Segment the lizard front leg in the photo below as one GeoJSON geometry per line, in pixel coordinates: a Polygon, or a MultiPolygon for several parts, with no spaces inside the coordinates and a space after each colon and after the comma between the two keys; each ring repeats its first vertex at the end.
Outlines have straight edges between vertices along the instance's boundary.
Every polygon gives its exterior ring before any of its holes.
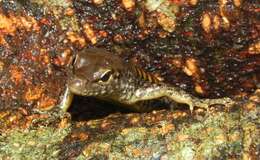
{"type": "Polygon", "coordinates": [[[60,108],[65,112],[68,110],[72,102],[74,96],[72,92],[71,92],[68,87],[67,85],[63,96],[62,97],[61,101],[59,105],[60,108]]]}

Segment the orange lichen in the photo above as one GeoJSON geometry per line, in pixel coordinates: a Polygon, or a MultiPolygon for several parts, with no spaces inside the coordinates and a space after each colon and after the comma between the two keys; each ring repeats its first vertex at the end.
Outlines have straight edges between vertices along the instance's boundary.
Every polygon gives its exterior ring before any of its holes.
{"type": "Polygon", "coordinates": [[[93,45],[97,43],[97,38],[95,33],[93,29],[90,25],[91,24],[86,23],[83,27],[84,28],[84,32],[86,36],[91,42],[93,45]]]}
{"type": "Polygon", "coordinates": [[[29,128],[32,124],[35,119],[45,119],[49,118],[49,115],[47,114],[33,114],[29,116],[26,116],[26,121],[23,127],[25,130],[25,128],[29,128]]]}
{"type": "Polygon", "coordinates": [[[38,102],[37,108],[41,110],[49,110],[53,108],[57,102],[57,100],[47,96],[42,96],[42,97],[38,102]]]}
{"type": "Polygon", "coordinates": [[[227,138],[225,134],[220,134],[216,136],[215,137],[214,141],[215,139],[215,143],[220,144],[225,143],[227,140],[227,138]]]}
{"type": "Polygon", "coordinates": [[[165,124],[167,125],[162,125],[161,129],[160,130],[161,135],[165,135],[171,132],[175,129],[175,126],[172,124],[165,124]]]}
{"type": "Polygon", "coordinates": [[[162,13],[159,13],[158,16],[157,21],[162,27],[165,31],[172,32],[175,30],[176,24],[175,20],[173,18],[169,17],[162,13]]]}
{"type": "Polygon", "coordinates": [[[9,71],[11,75],[11,79],[15,84],[19,84],[23,79],[24,75],[23,74],[23,70],[17,66],[13,65],[11,65],[9,71]]]}
{"type": "Polygon", "coordinates": [[[83,141],[88,139],[89,137],[89,135],[88,134],[84,132],[79,132],[81,133],[75,133],[71,135],[72,140],[73,139],[77,139],[83,141]]]}
{"type": "Polygon", "coordinates": [[[39,30],[39,27],[36,20],[32,17],[28,16],[25,17],[21,16],[16,16],[12,15],[6,16],[2,14],[0,14],[0,33],[11,34],[9,35],[14,35],[14,34],[18,27],[19,28],[23,28],[27,30],[27,31],[34,30],[39,30]]]}
{"type": "Polygon", "coordinates": [[[217,15],[215,15],[213,19],[213,25],[214,29],[218,31],[220,29],[221,21],[219,16],[217,15]]]}
{"type": "Polygon", "coordinates": [[[25,93],[24,98],[27,102],[29,102],[40,99],[44,91],[44,88],[41,86],[38,86],[34,87],[29,87],[25,93]]]}
{"type": "Polygon", "coordinates": [[[107,37],[108,35],[109,34],[105,31],[102,30],[98,32],[101,37],[107,37]]]}
{"type": "Polygon", "coordinates": [[[134,9],[135,5],[135,0],[122,0],[123,5],[126,10],[128,11],[132,11],[134,9]]]}
{"type": "Polygon", "coordinates": [[[132,152],[132,153],[134,157],[138,157],[142,155],[143,154],[143,150],[141,150],[138,148],[134,148],[133,146],[129,145],[130,146],[126,146],[126,150],[127,149],[132,152]]]}
{"type": "Polygon", "coordinates": [[[130,121],[131,124],[136,124],[141,121],[139,120],[142,118],[135,116],[131,118],[130,121]]]}
{"type": "Polygon", "coordinates": [[[4,61],[3,63],[0,59],[0,72],[2,72],[4,68],[4,61]]]}
{"type": "Polygon", "coordinates": [[[189,4],[193,6],[195,6],[198,2],[198,0],[189,0],[189,4]]]}
{"type": "Polygon", "coordinates": [[[226,15],[226,10],[227,0],[219,0],[219,7],[220,15],[222,16],[223,28],[225,29],[229,29],[230,26],[230,22],[226,15]]]}
{"type": "Polygon", "coordinates": [[[252,102],[250,103],[249,103],[242,107],[244,108],[244,109],[248,111],[253,110],[257,109],[256,108],[256,104],[252,102]]]}
{"type": "Polygon", "coordinates": [[[178,142],[184,141],[189,139],[191,137],[189,135],[183,134],[179,134],[181,135],[177,135],[176,138],[178,142]]]}
{"type": "Polygon", "coordinates": [[[181,57],[176,57],[171,60],[171,64],[175,67],[180,68],[182,67],[182,61],[181,57]]]}
{"type": "Polygon", "coordinates": [[[63,61],[63,64],[61,65],[69,64],[71,64],[69,63],[73,60],[72,55],[72,51],[70,49],[66,49],[62,52],[61,56],[63,61]]]}
{"type": "Polygon", "coordinates": [[[236,7],[240,7],[241,5],[241,0],[233,0],[233,2],[236,7]]]}
{"type": "Polygon", "coordinates": [[[260,41],[258,42],[257,42],[253,44],[250,45],[248,50],[250,54],[260,54],[260,41]]]}
{"type": "Polygon", "coordinates": [[[86,44],[86,43],[85,39],[76,33],[74,32],[72,32],[70,31],[66,33],[68,39],[73,43],[79,44],[79,45],[82,49],[86,44]]]}
{"type": "Polygon", "coordinates": [[[69,9],[68,7],[65,11],[65,15],[70,16],[74,15],[75,12],[74,9],[69,7],[69,9]]]}
{"type": "Polygon", "coordinates": [[[102,4],[104,0],[93,0],[93,3],[97,5],[98,5],[102,4]]]}
{"type": "Polygon", "coordinates": [[[124,38],[122,35],[118,34],[116,34],[113,38],[114,41],[117,42],[121,42],[125,39],[124,38]]]}
{"type": "Polygon", "coordinates": [[[66,117],[62,119],[58,126],[59,126],[60,129],[63,129],[68,127],[70,118],[66,118],[66,117]]]}
{"type": "Polygon", "coordinates": [[[143,12],[141,12],[140,16],[138,18],[138,24],[140,28],[145,28],[145,16],[143,12]]]}
{"type": "Polygon", "coordinates": [[[66,49],[60,54],[62,55],[58,55],[55,59],[54,57],[54,64],[58,65],[59,66],[63,66],[71,63],[71,62],[73,58],[72,59],[72,54],[70,49],[66,49]]]}
{"type": "Polygon", "coordinates": [[[50,64],[50,58],[48,54],[46,49],[40,49],[40,52],[39,61],[46,65],[49,64],[50,64]]]}
{"type": "Polygon", "coordinates": [[[239,141],[240,138],[241,140],[241,136],[239,132],[235,132],[231,134],[228,136],[228,138],[229,140],[235,142],[235,141],[239,141]]]}
{"type": "Polygon", "coordinates": [[[205,93],[202,86],[200,84],[196,84],[195,87],[195,91],[200,94],[204,94],[205,93]]]}
{"type": "Polygon", "coordinates": [[[226,16],[222,16],[223,28],[225,29],[229,29],[230,27],[230,22],[226,16]]]}
{"type": "Polygon", "coordinates": [[[193,58],[188,58],[185,63],[185,65],[183,69],[184,72],[189,76],[193,76],[197,77],[198,75],[198,70],[199,72],[197,61],[193,58]]]}
{"type": "Polygon", "coordinates": [[[177,111],[173,113],[172,118],[175,119],[186,117],[188,114],[185,112],[181,111],[177,111]]]}

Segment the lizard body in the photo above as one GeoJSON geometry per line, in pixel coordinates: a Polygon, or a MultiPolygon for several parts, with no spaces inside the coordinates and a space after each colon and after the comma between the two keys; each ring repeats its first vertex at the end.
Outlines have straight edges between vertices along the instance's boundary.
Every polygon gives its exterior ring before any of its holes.
{"type": "Polygon", "coordinates": [[[129,62],[125,62],[117,56],[111,54],[103,49],[91,48],[93,49],[87,49],[82,51],[77,54],[73,65],[73,71],[68,83],[68,90],[66,91],[65,100],[62,101],[61,107],[63,110],[67,110],[70,104],[73,94],[84,96],[92,96],[103,100],[110,101],[125,105],[134,110],[139,111],[146,111],[147,108],[139,104],[144,101],[152,100],[157,98],[166,97],[176,102],[189,105],[191,112],[195,106],[207,109],[210,105],[219,104],[229,106],[234,104],[233,100],[227,97],[215,99],[200,99],[178,88],[166,83],[160,82],[157,78],[150,74],[145,72],[141,69],[129,62]]]}

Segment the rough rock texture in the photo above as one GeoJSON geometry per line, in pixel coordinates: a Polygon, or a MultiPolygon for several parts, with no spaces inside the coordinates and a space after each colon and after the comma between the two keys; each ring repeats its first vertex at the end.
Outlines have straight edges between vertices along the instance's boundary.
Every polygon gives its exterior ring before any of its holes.
{"type": "Polygon", "coordinates": [[[258,159],[260,150],[259,119],[260,97],[259,93],[260,51],[259,5],[256,0],[245,1],[237,0],[220,0],[216,1],[204,0],[149,0],[145,1],[125,0],[76,0],[72,1],[54,0],[47,1],[41,0],[18,1],[0,0],[0,151],[0,158],[5,159],[81,159],[89,158],[100,159],[206,159],[258,159]],[[90,98],[76,98],[69,113],[62,113],[57,106],[63,93],[69,67],[75,53],[83,48],[92,46],[105,48],[127,60],[131,60],[164,81],[180,87],[197,96],[204,97],[215,97],[228,96],[236,99],[237,103],[234,107],[229,109],[214,105],[208,112],[198,109],[191,115],[185,106],[176,107],[174,111],[166,110],[155,111],[150,113],[133,113],[90,98]]]}

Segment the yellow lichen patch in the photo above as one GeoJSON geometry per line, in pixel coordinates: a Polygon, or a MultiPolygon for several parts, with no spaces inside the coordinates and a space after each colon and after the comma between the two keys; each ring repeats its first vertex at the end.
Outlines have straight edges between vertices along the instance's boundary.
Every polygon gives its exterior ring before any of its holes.
{"type": "Polygon", "coordinates": [[[253,110],[257,109],[256,108],[256,104],[251,102],[247,104],[246,104],[243,108],[248,111],[253,110]]]}
{"type": "Polygon", "coordinates": [[[203,88],[200,84],[196,84],[195,87],[195,91],[200,94],[204,94],[204,92],[203,88]]]}
{"type": "Polygon", "coordinates": [[[248,50],[250,54],[260,54],[260,41],[258,42],[257,42],[253,44],[250,45],[248,50]]]}
{"type": "Polygon", "coordinates": [[[255,94],[250,96],[249,99],[251,101],[253,101],[257,103],[260,103],[260,89],[257,89],[255,92],[255,94]]]}
{"type": "Polygon", "coordinates": [[[135,0],[122,0],[122,3],[124,7],[127,11],[132,11],[134,9],[135,5],[135,0]]]}
{"type": "Polygon", "coordinates": [[[97,5],[98,5],[102,4],[104,0],[93,0],[93,3],[97,5]]]}
{"type": "Polygon", "coordinates": [[[172,32],[175,30],[176,24],[175,19],[172,18],[167,16],[168,15],[166,15],[162,13],[158,13],[158,17],[157,20],[158,22],[162,27],[165,31],[172,32]]]}
{"type": "Polygon", "coordinates": [[[66,33],[67,37],[72,43],[76,43],[77,44],[81,47],[83,48],[86,44],[86,43],[85,39],[77,34],[77,33],[69,31],[69,32],[66,33]]]}
{"type": "Polygon", "coordinates": [[[179,134],[181,135],[177,135],[176,138],[178,142],[181,142],[189,139],[190,136],[186,134],[179,134]]]}
{"type": "Polygon", "coordinates": [[[230,22],[226,16],[222,16],[222,23],[223,21],[222,25],[223,23],[223,28],[227,30],[228,29],[230,28],[230,22]]]}
{"type": "Polygon", "coordinates": [[[173,113],[172,116],[173,119],[177,119],[185,117],[188,115],[186,112],[181,111],[177,111],[173,113]]]}
{"type": "Polygon", "coordinates": [[[188,58],[185,63],[185,65],[183,69],[184,72],[189,76],[197,76],[198,74],[198,70],[199,72],[197,65],[197,61],[193,58],[188,58]]]}
{"type": "Polygon", "coordinates": [[[5,16],[6,15],[0,14],[0,28],[1,32],[12,34],[15,32],[16,28],[15,24],[14,26],[12,20],[12,19],[5,16]]]}
{"type": "Polygon", "coordinates": [[[0,59],[0,72],[2,72],[4,68],[4,61],[3,63],[0,59]]]}
{"type": "Polygon", "coordinates": [[[64,129],[68,127],[70,124],[70,120],[69,122],[70,118],[66,117],[64,118],[62,118],[58,126],[60,129],[64,129]]]}
{"type": "Polygon", "coordinates": [[[140,148],[137,148],[132,145],[128,145],[124,147],[126,148],[125,149],[126,153],[131,153],[131,155],[134,159],[134,156],[136,158],[141,156],[142,154],[143,156],[143,150],[140,150],[140,148]]]}
{"type": "Polygon", "coordinates": [[[44,91],[43,87],[41,86],[38,86],[34,87],[29,87],[25,93],[24,98],[27,102],[29,102],[40,99],[44,91]]]}
{"type": "Polygon", "coordinates": [[[52,109],[55,105],[57,101],[57,100],[47,96],[42,96],[42,97],[39,101],[37,105],[37,107],[39,110],[43,110],[43,111],[52,109]]]}
{"type": "Polygon", "coordinates": [[[172,124],[164,124],[166,125],[162,125],[160,133],[162,134],[160,135],[165,135],[171,132],[175,129],[175,126],[172,124]]]}
{"type": "Polygon", "coordinates": [[[213,19],[213,25],[215,30],[219,30],[220,29],[221,21],[219,16],[217,15],[215,15],[213,19]]]}
{"type": "Polygon", "coordinates": [[[168,123],[161,123],[160,127],[156,127],[151,130],[151,133],[154,135],[159,135],[159,134],[164,136],[164,135],[168,134],[174,130],[175,128],[176,127],[172,124],[168,123]]]}
{"type": "Polygon", "coordinates": [[[216,136],[215,139],[215,143],[218,144],[222,144],[226,142],[227,140],[227,138],[225,134],[220,134],[216,136]]]}
{"type": "Polygon", "coordinates": [[[9,111],[1,111],[0,114],[0,119],[4,119],[2,118],[6,117],[12,113],[9,111]]]}
{"type": "Polygon", "coordinates": [[[140,28],[145,28],[145,17],[143,11],[138,18],[138,24],[140,28]]]}
{"type": "Polygon", "coordinates": [[[91,42],[92,44],[96,44],[97,42],[97,38],[93,29],[90,25],[91,24],[86,23],[83,27],[84,28],[84,32],[86,36],[91,42]]]}
{"type": "MultiPolygon", "coordinates": [[[[7,47],[8,49],[10,47],[6,41],[3,36],[3,34],[0,34],[0,44],[7,47]]],[[[1,30],[1,29],[0,28],[0,30],[1,30]]]]}
{"type": "Polygon", "coordinates": [[[101,154],[108,153],[106,154],[110,153],[111,145],[107,143],[101,143],[101,144],[97,142],[94,142],[90,144],[85,146],[82,153],[83,153],[84,156],[88,158],[92,156],[93,155],[101,154]]]}
{"type": "Polygon", "coordinates": [[[11,65],[9,71],[11,75],[11,79],[15,84],[19,84],[23,79],[24,75],[23,74],[23,70],[20,68],[14,65],[11,65]]]}
{"type": "Polygon", "coordinates": [[[220,15],[222,16],[222,20],[223,28],[227,30],[227,28],[228,30],[230,26],[230,22],[226,16],[225,9],[227,4],[227,0],[219,0],[219,7],[220,15]]]}
{"type": "Polygon", "coordinates": [[[201,20],[201,24],[203,29],[206,33],[209,33],[210,32],[211,24],[211,19],[209,14],[208,13],[204,13],[202,16],[201,20]]]}
{"type": "Polygon", "coordinates": [[[141,118],[137,116],[133,116],[135,117],[131,117],[130,120],[130,124],[138,124],[139,123],[141,118]]]}
{"type": "Polygon", "coordinates": [[[239,141],[240,138],[241,140],[241,132],[240,134],[237,130],[237,132],[235,132],[229,135],[228,139],[231,141],[236,142],[234,141],[239,141]]]}
{"type": "Polygon", "coordinates": [[[20,118],[19,114],[15,115],[13,115],[8,117],[8,121],[11,123],[13,123],[17,122],[20,118]]]}

